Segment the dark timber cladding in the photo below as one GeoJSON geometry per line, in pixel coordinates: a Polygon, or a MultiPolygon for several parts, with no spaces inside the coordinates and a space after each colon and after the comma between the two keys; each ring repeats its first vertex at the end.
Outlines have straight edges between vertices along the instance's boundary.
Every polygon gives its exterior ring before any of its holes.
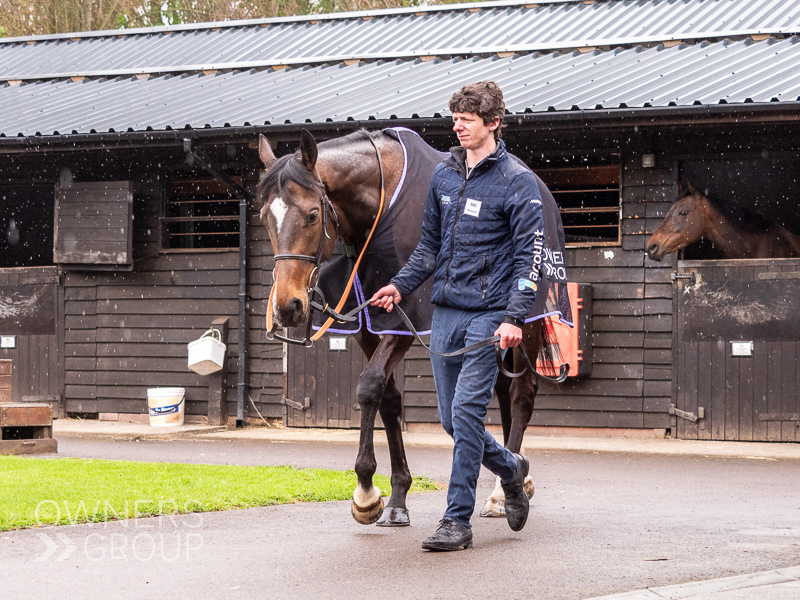
{"type": "MultiPolygon", "coordinates": [[[[185,387],[188,415],[207,415],[208,379],[188,370],[186,345],[203,334],[218,317],[230,317],[230,329],[226,340],[228,363],[227,397],[229,414],[236,414],[238,314],[238,250],[223,252],[169,253],[137,261],[135,272],[96,273],[92,272],[67,272],[64,279],[66,339],[65,343],[66,409],[74,413],[146,413],[146,389],[153,387],[185,387]]],[[[283,388],[280,345],[268,343],[264,336],[260,299],[268,288],[262,285],[262,265],[268,246],[265,233],[255,214],[251,212],[249,251],[249,297],[254,299],[249,304],[247,337],[249,346],[248,390],[255,406],[260,409],[261,396],[281,396],[283,388]]]]}
{"type": "MultiPolygon", "coordinates": [[[[645,260],[645,241],[666,213],[676,193],[673,157],[669,149],[677,141],[671,129],[659,136],[649,132],[602,130],[578,132],[566,128],[548,132],[516,125],[512,121],[504,133],[509,150],[521,157],[544,175],[555,172],[554,163],[567,165],[570,170],[586,156],[615,155],[621,173],[620,242],[614,246],[604,242],[598,247],[567,247],[566,258],[569,281],[592,284],[593,301],[585,307],[593,314],[593,368],[589,378],[570,378],[560,386],[541,384],[531,424],[545,427],[670,428],[673,421],[667,411],[671,401],[672,327],[672,256],[660,264],[645,260]],[[642,154],[652,150],[653,139],[665,148],[656,167],[642,168],[642,154]]],[[[436,399],[428,355],[415,345],[406,356],[403,383],[406,422],[436,422],[436,399]]],[[[500,424],[500,417],[495,400],[490,406],[488,423],[500,424]]]]}
{"type": "MultiPolygon", "coordinates": [[[[186,368],[186,344],[202,335],[215,319],[228,318],[226,395],[229,415],[240,399],[249,417],[277,418],[292,426],[357,427],[360,419],[355,390],[364,361],[351,338],[343,346],[287,349],[265,339],[264,314],[274,266],[270,242],[254,206],[238,202],[237,192],[218,182],[226,178],[252,192],[258,179],[257,136],[267,134],[278,156],[295,150],[302,127],[322,141],[365,127],[410,126],[440,151],[453,145],[446,100],[461,84],[491,78],[504,90],[507,110],[505,138],[510,150],[537,171],[559,199],[567,237],[566,264],[569,280],[592,285],[592,374],[539,389],[533,426],[669,429],[686,438],[797,440],[799,366],[796,263],[753,265],[715,263],[714,249],[704,242],[683,252],[658,264],[644,257],[645,243],[670,208],[682,177],[800,234],[796,178],[800,129],[800,16],[787,0],[705,0],[584,2],[576,0],[545,0],[531,4],[507,2],[429,7],[272,20],[0,40],[0,106],[0,164],[0,335],[0,401],[58,397],[69,413],[145,413],[148,387],[186,387],[188,416],[207,415],[208,380],[186,368]],[[686,279],[671,280],[676,269],[742,298],[757,291],[774,314],[789,301],[791,315],[765,328],[726,321],[719,316],[739,300],[695,304],[686,279]],[[754,342],[752,359],[732,354],[730,344],[746,334],[754,342]],[[465,32],[492,30],[464,47],[465,32]],[[687,422],[702,406],[706,418],[687,422]]],[[[414,345],[395,373],[407,425],[437,423],[436,397],[427,353],[414,345]]],[[[492,404],[487,420],[499,424],[499,412],[492,404]]]]}

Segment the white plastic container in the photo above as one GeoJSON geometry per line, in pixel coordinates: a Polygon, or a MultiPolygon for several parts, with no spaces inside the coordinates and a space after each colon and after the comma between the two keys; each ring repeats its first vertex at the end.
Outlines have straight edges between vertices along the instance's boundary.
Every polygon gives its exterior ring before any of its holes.
{"type": "Polygon", "coordinates": [[[219,331],[215,329],[211,329],[198,339],[191,342],[187,345],[188,351],[188,368],[201,375],[208,375],[222,369],[225,357],[226,346],[220,339],[221,335],[219,331]]]}
{"type": "Polygon", "coordinates": [[[180,426],[184,424],[185,401],[185,388],[179,387],[171,388],[152,388],[147,390],[147,397],[149,412],[150,426],[159,427],[180,426]]]}

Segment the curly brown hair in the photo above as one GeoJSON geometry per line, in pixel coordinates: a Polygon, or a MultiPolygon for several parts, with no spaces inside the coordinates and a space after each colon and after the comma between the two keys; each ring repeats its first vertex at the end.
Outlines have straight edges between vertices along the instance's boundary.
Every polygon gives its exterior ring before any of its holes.
{"type": "Polygon", "coordinates": [[[452,113],[460,112],[477,114],[487,126],[499,118],[501,123],[494,131],[495,140],[501,138],[501,130],[504,126],[503,120],[505,113],[505,105],[502,91],[495,82],[486,80],[464,86],[453,95],[449,102],[449,108],[452,113]]]}

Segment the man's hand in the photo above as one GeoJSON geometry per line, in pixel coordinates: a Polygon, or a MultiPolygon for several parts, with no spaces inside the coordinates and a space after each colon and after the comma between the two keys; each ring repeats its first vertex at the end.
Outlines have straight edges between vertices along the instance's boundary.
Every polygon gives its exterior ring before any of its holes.
{"type": "Polygon", "coordinates": [[[394,304],[401,302],[401,295],[397,289],[393,284],[389,284],[376,292],[370,301],[370,305],[381,307],[387,310],[387,312],[391,312],[394,304]]]}
{"type": "Polygon", "coordinates": [[[502,323],[498,329],[496,330],[494,335],[501,335],[500,344],[501,349],[517,347],[521,343],[522,335],[522,329],[510,323],[502,323]]]}

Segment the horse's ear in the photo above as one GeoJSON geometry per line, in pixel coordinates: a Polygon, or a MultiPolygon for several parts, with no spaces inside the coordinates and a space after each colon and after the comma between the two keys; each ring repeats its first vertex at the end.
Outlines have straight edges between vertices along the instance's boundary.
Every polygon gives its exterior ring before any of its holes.
{"type": "Polygon", "coordinates": [[[679,180],[677,184],[678,194],[682,194],[687,191],[687,189],[685,185],[683,180],[679,180]]]}
{"type": "Polygon", "coordinates": [[[276,158],[273,152],[270,144],[266,137],[262,134],[259,134],[258,151],[259,157],[267,170],[276,162],[276,158]]]}
{"type": "Polygon", "coordinates": [[[696,190],[695,189],[691,183],[687,180],[684,185],[685,185],[686,191],[689,193],[694,194],[696,190]]]}
{"type": "Polygon", "coordinates": [[[301,135],[300,149],[301,151],[301,159],[302,163],[309,171],[313,171],[315,167],[318,155],[317,144],[312,134],[307,130],[303,129],[301,135]]]}

